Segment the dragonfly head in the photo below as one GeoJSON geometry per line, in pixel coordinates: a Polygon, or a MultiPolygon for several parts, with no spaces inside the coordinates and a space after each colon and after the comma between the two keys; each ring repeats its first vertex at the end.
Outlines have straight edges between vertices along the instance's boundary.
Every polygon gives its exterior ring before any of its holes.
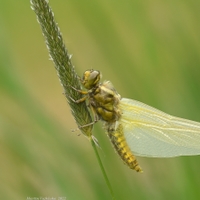
{"type": "Polygon", "coordinates": [[[82,83],[85,88],[89,90],[90,89],[91,89],[97,85],[98,85],[101,77],[101,75],[99,71],[91,69],[92,70],[89,70],[85,71],[81,80],[82,83]]]}

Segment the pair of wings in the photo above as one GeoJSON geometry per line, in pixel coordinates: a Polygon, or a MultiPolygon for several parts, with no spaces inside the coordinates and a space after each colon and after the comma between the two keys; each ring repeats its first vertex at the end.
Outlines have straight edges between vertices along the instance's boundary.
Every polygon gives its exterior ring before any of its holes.
{"type": "Polygon", "coordinates": [[[122,115],[118,123],[122,124],[123,128],[124,135],[126,139],[127,143],[131,150],[133,154],[137,156],[152,157],[171,157],[189,155],[200,155],[200,123],[172,116],[165,113],[143,103],[133,100],[124,98],[120,100],[119,106],[122,111],[122,115]]]}

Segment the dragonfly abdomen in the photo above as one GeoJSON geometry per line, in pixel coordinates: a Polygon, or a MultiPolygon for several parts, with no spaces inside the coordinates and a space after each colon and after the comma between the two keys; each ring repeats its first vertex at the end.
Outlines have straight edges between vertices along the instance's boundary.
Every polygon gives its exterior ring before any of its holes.
{"type": "Polygon", "coordinates": [[[120,123],[115,131],[111,130],[109,132],[109,128],[108,130],[108,134],[110,138],[112,143],[113,143],[115,149],[121,158],[124,162],[126,164],[132,169],[136,170],[138,172],[142,172],[142,170],[136,158],[132,153],[128,145],[124,136],[123,129],[123,127],[120,123]]]}

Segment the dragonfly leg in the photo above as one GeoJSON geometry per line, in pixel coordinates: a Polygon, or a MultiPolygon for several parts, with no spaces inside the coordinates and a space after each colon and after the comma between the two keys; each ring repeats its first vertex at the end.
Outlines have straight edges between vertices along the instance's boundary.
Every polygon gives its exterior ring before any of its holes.
{"type": "Polygon", "coordinates": [[[77,89],[74,87],[70,85],[67,85],[70,87],[74,90],[81,94],[88,94],[88,91],[81,90],[77,89]]]}
{"type": "Polygon", "coordinates": [[[99,118],[94,109],[92,106],[90,106],[91,108],[92,113],[94,117],[94,121],[93,121],[90,123],[80,126],[77,128],[71,131],[73,131],[74,132],[83,128],[90,126],[92,126],[99,121],[99,118]]]}
{"type": "Polygon", "coordinates": [[[85,101],[88,97],[87,94],[89,93],[86,91],[81,90],[77,89],[74,87],[70,85],[67,86],[69,87],[81,94],[85,95],[87,95],[83,97],[77,100],[73,99],[69,94],[65,93],[66,96],[75,103],[80,103],[85,101]]]}
{"type": "Polygon", "coordinates": [[[72,129],[72,132],[74,132],[86,127],[91,126],[98,122],[100,120],[95,120],[90,123],[77,127],[76,129],[72,129]]]}
{"type": "Polygon", "coordinates": [[[85,100],[89,97],[85,96],[77,100],[75,100],[70,96],[68,96],[70,100],[71,99],[74,103],[78,103],[77,104],[85,101],[85,100]]]}

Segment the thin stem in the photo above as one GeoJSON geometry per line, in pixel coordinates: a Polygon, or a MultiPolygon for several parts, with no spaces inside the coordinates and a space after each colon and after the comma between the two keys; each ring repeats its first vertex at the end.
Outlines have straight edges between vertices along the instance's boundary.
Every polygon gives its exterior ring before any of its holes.
{"type": "Polygon", "coordinates": [[[91,136],[90,141],[96,156],[98,162],[101,169],[103,175],[106,182],[107,186],[108,187],[113,200],[115,200],[114,193],[112,189],[112,187],[109,180],[103,165],[97,149],[97,146],[94,138],[92,137],[91,136]]]}

